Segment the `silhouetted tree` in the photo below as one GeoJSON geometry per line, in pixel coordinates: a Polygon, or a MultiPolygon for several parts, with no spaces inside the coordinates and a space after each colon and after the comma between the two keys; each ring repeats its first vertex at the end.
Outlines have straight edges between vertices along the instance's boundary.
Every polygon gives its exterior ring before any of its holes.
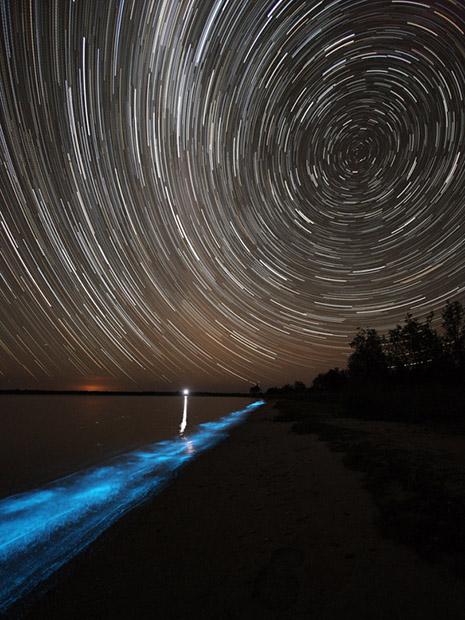
{"type": "Polygon", "coordinates": [[[435,343],[439,340],[436,333],[432,328],[433,313],[429,314],[424,325],[418,319],[413,317],[409,312],[405,320],[405,324],[403,329],[407,351],[408,364],[415,369],[427,365],[432,362],[436,348],[435,343]]]}
{"type": "Polygon", "coordinates": [[[386,356],[389,369],[395,372],[400,377],[405,375],[409,364],[408,357],[408,350],[405,341],[403,329],[401,325],[397,325],[394,329],[389,329],[386,350],[386,356]]]}
{"type": "Polygon", "coordinates": [[[256,395],[261,393],[261,389],[259,383],[256,383],[254,387],[253,385],[250,389],[250,394],[252,395],[256,395]]]}
{"type": "Polygon", "coordinates": [[[389,330],[386,342],[386,353],[389,369],[397,379],[422,380],[431,376],[432,368],[437,367],[442,354],[441,339],[432,325],[434,314],[430,313],[423,324],[408,312],[403,326],[398,325],[393,329],[389,330]]]}
{"type": "Polygon", "coordinates": [[[384,336],[379,335],[376,329],[370,328],[365,329],[358,328],[357,333],[354,339],[350,344],[354,351],[349,358],[348,363],[349,376],[352,381],[359,382],[371,381],[372,382],[381,382],[385,380],[387,373],[387,359],[383,347],[385,341],[384,336]]]}
{"type": "Polygon", "coordinates": [[[312,385],[312,389],[317,391],[328,392],[340,392],[347,386],[348,380],[347,372],[336,367],[336,368],[330,370],[325,373],[321,373],[314,378],[312,385]]]}
{"type": "Polygon", "coordinates": [[[304,383],[301,381],[295,381],[294,386],[294,391],[301,394],[305,392],[307,388],[306,387],[305,383],[304,383]]]}
{"type": "Polygon", "coordinates": [[[450,302],[448,301],[446,306],[442,313],[442,326],[444,329],[443,342],[444,352],[447,362],[456,367],[463,367],[465,360],[465,312],[463,307],[458,301],[450,302]]]}
{"type": "Polygon", "coordinates": [[[290,384],[286,384],[280,388],[275,386],[270,388],[265,392],[268,397],[289,397],[294,394],[294,388],[290,384]]]}
{"type": "Polygon", "coordinates": [[[434,312],[430,312],[426,318],[425,322],[422,326],[422,337],[424,349],[424,354],[423,359],[426,364],[432,367],[439,362],[442,355],[442,344],[441,339],[437,331],[432,327],[432,323],[434,316],[434,312]]]}

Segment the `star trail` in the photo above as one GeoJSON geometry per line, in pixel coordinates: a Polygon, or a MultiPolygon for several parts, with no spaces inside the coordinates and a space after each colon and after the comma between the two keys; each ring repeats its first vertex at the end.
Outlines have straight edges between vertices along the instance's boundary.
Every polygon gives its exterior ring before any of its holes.
{"type": "Polygon", "coordinates": [[[265,385],[303,380],[347,360],[350,342],[358,325],[387,330],[410,312],[421,317],[455,299],[465,301],[464,201],[465,197],[465,3],[460,0],[272,0],[131,0],[1,2],[0,165],[0,387],[103,387],[175,389],[186,382],[201,389],[238,387],[243,390],[258,381],[265,385]]]}

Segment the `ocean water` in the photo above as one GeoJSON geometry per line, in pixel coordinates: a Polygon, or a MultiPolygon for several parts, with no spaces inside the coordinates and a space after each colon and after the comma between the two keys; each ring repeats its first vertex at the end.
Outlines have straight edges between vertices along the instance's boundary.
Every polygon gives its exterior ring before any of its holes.
{"type": "MultiPolygon", "coordinates": [[[[183,396],[162,397],[158,396],[37,395],[0,395],[0,498],[22,491],[28,490],[118,454],[124,453],[139,446],[151,444],[177,436],[182,422],[185,402],[183,396]]],[[[216,420],[233,411],[243,409],[254,400],[247,398],[210,397],[188,396],[187,401],[187,425],[184,433],[187,437],[198,424],[216,420]]]]}
{"type": "Polygon", "coordinates": [[[249,414],[263,403],[249,399],[212,397],[94,396],[4,396],[0,396],[0,464],[2,497],[0,503],[0,612],[6,612],[40,590],[49,577],[131,509],[150,499],[164,487],[182,467],[204,450],[221,441],[232,427],[244,421],[249,414]]]}

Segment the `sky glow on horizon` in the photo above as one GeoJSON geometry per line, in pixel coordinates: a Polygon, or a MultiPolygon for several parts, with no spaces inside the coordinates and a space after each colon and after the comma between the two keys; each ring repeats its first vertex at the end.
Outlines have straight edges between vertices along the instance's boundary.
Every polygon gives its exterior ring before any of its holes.
{"type": "Polygon", "coordinates": [[[292,1],[184,0],[32,1],[1,2],[0,112],[0,388],[178,390],[186,381],[197,390],[247,390],[258,381],[264,387],[301,380],[308,384],[317,373],[345,364],[356,327],[369,325],[385,332],[411,312],[420,318],[435,309],[437,325],[447,300],[465,301],[464,197],[465,193],[465,1],[370,0],[292,1]]]}

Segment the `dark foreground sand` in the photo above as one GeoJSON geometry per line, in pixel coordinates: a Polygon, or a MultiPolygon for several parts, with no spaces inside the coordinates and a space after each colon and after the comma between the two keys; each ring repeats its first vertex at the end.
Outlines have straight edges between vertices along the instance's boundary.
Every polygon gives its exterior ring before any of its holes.
{"type": "Polygon", "coordinates": [[[465,615],[465,582],[439,566],[430,565],[419,559],[413,550],[382,538],[373,522],[376,510],[367,492],[362,488],[360,475],[343,467],[341,454],[333,452],[313,435],[300,435],[290,432],[290,425],[271,422],[276,413],[270,404],[256,411],[245,424],[235,429],[227,440],[185,468],[177,479],[148,505],[133,512],[66,570],[56,585],[25,617],[32,619],[208,619],[366,619],[463,619],[465,615]]]}

